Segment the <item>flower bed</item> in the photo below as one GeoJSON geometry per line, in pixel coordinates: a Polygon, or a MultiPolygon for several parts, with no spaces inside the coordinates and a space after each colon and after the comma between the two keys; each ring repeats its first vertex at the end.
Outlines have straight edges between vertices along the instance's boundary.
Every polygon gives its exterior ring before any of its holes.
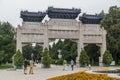
{"type": "Polygon", "coordinates": [[[108,74],[91,74],[83,72],[79,72],[71,74],[60,76],[59,76],[47,79],[48,80],[120,80],[116,78],[111,78],[106,75],[108,74]]]}

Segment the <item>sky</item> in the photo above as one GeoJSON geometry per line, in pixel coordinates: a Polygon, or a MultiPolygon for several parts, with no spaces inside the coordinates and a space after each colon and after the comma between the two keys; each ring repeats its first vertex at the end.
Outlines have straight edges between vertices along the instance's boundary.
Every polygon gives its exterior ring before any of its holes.
{"type": "Polygon", "coordinates": [[[0,0],[0,21],[4,22],[8,22],[7,21],[11,23],[14,27],[17,27],[17,25],[22,24],[22,19],[20,17],[20,11],[23,10],[27,10],[31,12],[32,11],[36,12],[40,11],[44,11],[42,12],[46,11],[49,6],[52,6],[56,8],[77,8],[81,9],[81,11],[82,13],[80,14],[85,13],[92,14],[99,13],[103,10],[107,13],[109,9],[110,6],[114,6],[116,5],[120,7],[120,0],[0,0]]]}

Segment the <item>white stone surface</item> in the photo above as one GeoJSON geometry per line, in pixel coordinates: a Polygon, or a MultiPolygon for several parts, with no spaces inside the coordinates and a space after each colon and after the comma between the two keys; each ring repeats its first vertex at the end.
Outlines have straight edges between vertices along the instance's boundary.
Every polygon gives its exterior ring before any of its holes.
{"type": "Polygon", "coordinates": [[[49,45],[49,41],[51,41],[55,39],[70,39],[76,41],[78,45],[78,56],[76,60],[78,60],[75,62],[79,62],[79,58],[81,50],[82,49],[84,49],[84,46],[87,44],[91,44],[91,43],[99,45],[101,49],[101,55],[99,59],[99,63],[101,67],[102,66],[103,56],[104,53],[106,49],[106,32],[103,27],[102,29],[100,26],[101,25],[95,24],[83,24],[80,22],[75,21],[77,20],[67,19],[51,19],[48,21],[43,22],[45,23],[35,22],[24,22],[23,21],[22,26],[18,26],[17,31],[17,50],[20,49],[18,50],[22,51],[22,46],[26,46],[25,45],[30,43],[33,44],[31,43],[36,43],[41,44],[44,48],[47,47],[48,49],[49,45]]]}

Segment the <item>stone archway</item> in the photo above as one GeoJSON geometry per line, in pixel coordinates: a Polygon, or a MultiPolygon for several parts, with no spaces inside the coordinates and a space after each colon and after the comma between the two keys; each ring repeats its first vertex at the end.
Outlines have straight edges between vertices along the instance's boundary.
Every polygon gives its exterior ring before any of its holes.
{"type": "Polygon", "coordinates": [[[79,21],[76,21],[75,19],[81,11],[80,9],[69,9],[57,8],[49,7],[47,11],[48,18],[49,16],[50,20],[49,21],[45,21],[44,23],[41,22],[45,16],[46,14],[47,13],[41,12],[35,12],[21,11],[21,17],[23,20],[22,26],[18,26],[17,31],[17,50],[20,49],[18,50],[22,51],[22,45],[25,43],[40,43],[44,48],[47,47],[48,49],[49,45],[49,42],[50,40],[59,38],[64,39],[71,39],[77,42],[78,46],[78,58],[77,56],[76,61],[79,65],[79,58],[81,50],[82,49],[84,49],[85,44],[89,44],[94,43],[99,45],[101,49],[101,56],[99,59],[99,65],[102,66],[103,55],[106,49],[106,32],[103,27],[102,29],[99,24],[102,18],[102,16],[100,15],[95,15],[83,14],[83,15],[79,17],[79,21]]]}

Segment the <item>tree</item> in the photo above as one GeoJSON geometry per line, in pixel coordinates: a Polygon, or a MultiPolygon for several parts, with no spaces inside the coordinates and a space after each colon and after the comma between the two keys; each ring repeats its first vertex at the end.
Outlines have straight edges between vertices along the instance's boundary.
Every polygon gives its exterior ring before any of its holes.
{"type": "Polygon", "coordinates": [[[104,64],[109,65],[113,60],[112,56],[108,50],[106,50],[103,56],[103,63],[106,63],[104,64]]]}
{"type": "Polygon", "coordinates": [[[28,59],[29,61],[31,58],[31,54],[33,53],[35,55],[33,56],[34,60],[41,60],[42,50],[43,52],[43,47],[38,45],[37,43],[36,46],[33,48],[31,44],[24,46],[23,49],[23,54],[24,58],[28,59]]]}
{"type": "Polygon", "coordinates": [[[4,51],[0,51],[0,65],[1,65],[4,59],[4,51]]]}
{"type": "Polygon", "coordinates": [[[98,65],[100,53],[100,47],[96,46],[96,44],[89,44],[89,45],[85,47],[85,50],[90,59],[90,63],[93,65],[97,63],[98,65]]]}
{"type": "Polygon", "coordinates": [[[3,22],[5,23],[0,23],[0,51],[4,51],[4,59],[1,61],[4,63],[8,62],[12,62],[12,56],[14,55],[16,50],[16,46],[15,41],[16,43],[15,36],[15,32],[13,26],[7,22],[3,22]]]}
{"type": "Polygon", "coordinates": [[[71,47],[70,54],[71,60],[72,58],[75,62],[75,60],[77,56],[77,44],[74,42],[71,47]]]}
{"type": "Polygon", "coordinates": [[[17,66],[22,66],[23,64],[24,59],[22,53],[18,50],[14,56],[14,65],[17,66]]]}
{"type": "Polygon", "coordinates": [[[77,54],[77,44],[74,42],[68,39],[65,39],[63,42],[62,46],[61,50],[62,48],[61,52],[62,51],[61,53],[63,57],[62,58],[66,60],[68,61],[66,62],[70,62],[70,61],[72,58],[75,62],[77,54]]]}
{"type": "Polygon", "coordinates": [[[45,48],[43,53],[42,56],[42,63],[44,68],[50,68],[51,59],[49,55],[49,52],[47,48],[45,48]]]}
{"type": "Polygon", "coordinates": [[[80,56],[80,61],[79,59],[81,66],[85,66],[85,65],[89,64],[89,59],[88,55],[87,55],[85,50],[82,50],[80,56]]]}
{"type": "Polygon", "coordinates": [[[49,48],[50,55],[52,59],[58,59],[58,50],[61,49],[62,51],[63,45],[63,41],[60,40],[56,43],[52,43],[54,44],[50,47],[49,48]]]}
{"type": "Polygon", "coordinates": [[[42,55],[43,47],[36,44],[37,45],[33,48],[34,58],[36,60],[41,60],[42,55]]]}
{"type": "Polygon", "coordinates": [[[31,44],[24,46],[23,49],[22,53],[23,53],[24,58],[26,58],[28,60],[32,59],[31,58],[31,54],[33,53],[33,49],[31,44]]]}
{"type": "Polygon", "coordinates": [[[63,41],[59,40],[56,44],[54,43],[50,48],[49,46],[50,54],[51,58],[56,60],[57,58],[58,60],[58,51],[60,48],[62,56],[61,60],[61,62],[63,58],[64,59],[68,61],[69,62],[72,58],[75,62],[76,61],[77,51],[77,43],[72,41],[68,39],[66,39],[63,41]]]}
{"type": "Polygon", "coordinates": [[[120,7],[114,6],[113,6],[109,8],[109,13],[104,15],[104,17],[102,21],[101,22],[101,26],[103,26],[107,31],[107,42],[106,40],[107,44],[107,48],[111,53],[113,57],[113,58],[116,62],[117,63],[120,59],[120,48],[119,50],[120,46],[120,35],[119,37],[120,31],[120,7]]]}
{"type": "Polygon", "coordinates": [[[58,59],[57,55],[58,57],[58,50],[57,52],[58,48],[57,48],[55,43],[54,42],[51,48],[49,48],[50,55],[52,59],[58,59]]]}

